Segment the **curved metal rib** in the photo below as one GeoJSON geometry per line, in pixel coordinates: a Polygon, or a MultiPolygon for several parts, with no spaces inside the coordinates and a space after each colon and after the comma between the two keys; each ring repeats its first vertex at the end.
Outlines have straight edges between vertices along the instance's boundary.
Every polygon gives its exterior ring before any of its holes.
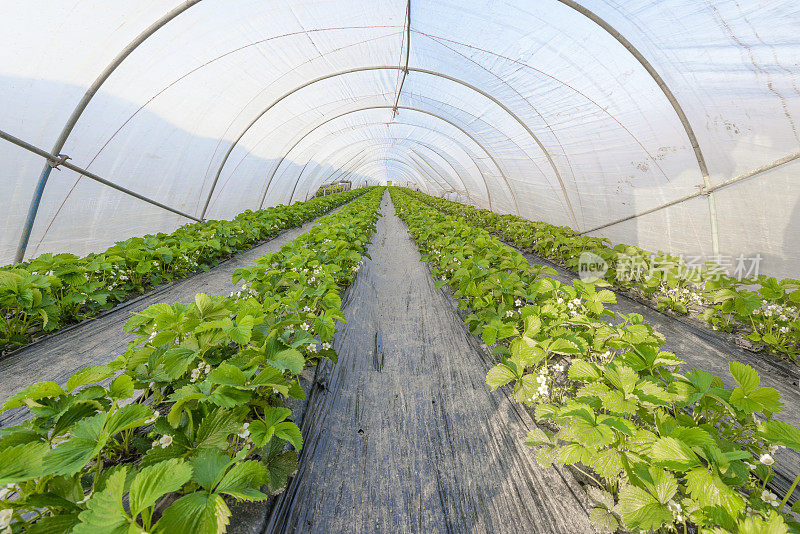
{"type": "MultiPolygon", "coordinates": [[[[415,139],[404,139],[403,141],[412,143],[428,150],[432,153],[440,158],[451,168],[455,177],[457,177],[462,184],[463,191],[467,190],[465,183],[459,172],[450,160],[438,152],[430,145],[415,139]]],[[[355,154],[349,157],[341,166],[342,167],[327,177],[332,178],[337,172],[341,172],[341,176],[345,175],[344,169],[349,168],[350,163],[355,159],[363,155],[366,151],[379,145],[389,143],[388,139],[378,143],[371,139],[364,139],[351,144],[350,146],[367,142],[371,142],[373,144],[360,150],[355,154]]],[[[319,181],[317,176],[310,181],[309,190],[314,188],[319,181]]],[[[450,182],[442,177],[448,186],[457,189],[450,182]]],[[[302,175],[298,175],[297,183],[302,179],[302,175]]],[[[427,158],[424,158],[421,154],[417,154],[421,157],[427,162],[427,158]]]]}
{"type": "MultiPolygon", "coordinates": [[[[353,73],[380,70],[400,70],[406,68],[402,66],[386,65],[378,66],[357,67],[321,76],[308,81],[285,93],[270,104],[255,117],[251,121],[243,130],[230,146],[218,168],[211,186],[201,217],[203,217],[225,164],[238,143],[255,123],[269,111],[279,103],[296,92],[321,81],[353,73]]],[[[416,72],[443,78],[466,87],[490,100],[502,109],[521,125],[528,134],[536,143],[544,153],[558,180],[573,223],[578,230],[579,226],[562,178],[550,154],[538,138],[521,118],[519,117],[504,104],[490,94],[467,82],[452,76],[427,69],[408,67],[408,72],[416,72]]],[[[518,213],[519,213],[518,204],[513,188],[508,184],[518,213]]]]}
{"type": "MultiPolygon", "coordinates": [[[[497,161],[483,144],[476,139],[473,135],[463,128],[452,121],[438,114],[422,109],[409,106],[398,106],[397,109],[402,109],[422,113],[436,118],[451,125],[460,131],[480,147],[498,170],[502,177],[510,193],[518,215],[520,212],[515,195],[505,174],[497,161]]],[[[311,130],[289,149],[281,159],[281,163],[292,149],[308,135],[318,128],[330,121],[353,113],[374,109],[393,109],[395,106],[387,105],[376,105],[349,111],[327,119],[311,130]]],[[[491,209],[492,204],[491,193],[485,177],[483,177],[486,189],[488,201],[491,209]]],[[[265,198],[271,182],[275,173],[280,165],[280,162],[270,177],[264,195],[265,198]]]]}
{"type": "MultiPolygon", "coordinates": [[[[665,81],[652,65],[636,47],[616,29],[603,19],[592,11],[573,0],[556,0],[591,20],[619,42],[643,67],[654,80],[673,108],[679,119],[692,146],[703,180],[704,188],[709,189],[711,185],[709,173],[703,152],[700,147],[699,142],[686,114],[674,94],[665,81]]],[[[714,255],[719,255],[719,244],[716,208],[713,191],[707,193],[708,200],[712,239],[712,248],[714,255]]]]}
{"type": "MultiPolygon", "coordinates": [[[[319,128],[332,121],[347,115],[359,112],[377,109],[401,109],[418,112],[431,116],[449,124],[457,129],[473,141],[487,156],[493,163],[502,177],[515,203],[515,207],[518,215],[520,214],[518,205],[515,196],[508,180],[499,164],[484,145],[466,130],[452,121],[442,116],[432,112],[418,108],[406,106],[376,105],[371,106],[367,106],[338,114],[321,122],[307,132],[295,143],[287,150],[273,169],[267,182],[266,188],[262,197],[260,205],[262,205],[268,193],[269,188],[276,173],[280,166],[291,151],[297,146],[309,135],[319,128]]],[[[492,209],[492,200],[488,182],[481,171],[481,175],[485,185],[490,209],[492,209]]]]}
{"type": "MultiPolygon", "coordinates": [[[[142,32],[122,50],[100,74],[86,91],[64,126],[51,151],[52,154],[60,154],[71,132],[84,111],[94,96],[103,84],[120,64],[141,44],[154,33],[180,14],[202,0],[186,0],[152,24],[142,32]]],[[[52,168],[47,162],[41,173],[30,204],[27,216],[15,257],[15,264],[23,261],[34,222],[38,211],[42,196],[52,168]]]]}
{"type": "MultiPolygon", "coordinates": [[[[456,189],[435,166],[426,158],[414,149],[406,148],[410,153],[415,155],[424,161],[431,169],[435,175],[439,177],[444,184],[449,188],[456,189]]],[[[294,193],[299,185],[300,181],[299,175],[293,187],[293,193],[290,197],[289,201],[290,205],[294,198],[294,193]]],[[[433,176],[429,173],[412,157],[410,157],[411,161],[415,163],[421,168],[418,169],[427,175],[433,178],[433,176]]],[[[358,153],[360,154],[370,149],[379,149],[378,145],[373,145],[366,148],[358,153]]],[[[442,187],[440,182],[434,178],[434,182],[440,187],[442,187]]],[[[308,190],[313,189],[314,185],[313,181],[308,190]]]]}
{"type": "MultiPolygon", "coordinates": [[[[416,124],[409,122],[401,122],[395,120],[389,124],[393,124],[401,125],[424,129],[444,137],[453,143],[463,152],[476,168],[486,185],[486,179],[481,166],[472,154],[470,150],[456,138],[445,133],[444,132],[422,124],[416,124]]],[[[386,123],[382,122],[378,122],[362,123],[338,130],[336,133],[363,127],[386,123]]],[[[403,141],[411,141],[431,149],[435,153],[447,161],[446,158],[437,152],[429,145],[414,139],[406,138],[403,141]]],[[[465,184],[459,173],[452,164],[448,160],[448,163],[462,182],[462,184],[466,190],[465,184]]],[[[347,166],[353,158],[351,158],[342,165],[347,166]]],[[[369,141],[368,138],[357,142],[364,142],[369,141]]],[[[472,196],[468,194],[469,197],[474,200],[472,196]]],[[[263,208],[263,205],[258,208],[263,208]]],[[[359,154],[364,152],[362,150],[359,154]]],[[[456,158],[452,158],[456,161],[456,158]]]]}

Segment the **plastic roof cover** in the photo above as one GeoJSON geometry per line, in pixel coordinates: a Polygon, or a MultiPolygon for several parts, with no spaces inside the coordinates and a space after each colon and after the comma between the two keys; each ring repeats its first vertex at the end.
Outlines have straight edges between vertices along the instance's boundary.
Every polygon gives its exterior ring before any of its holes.
{"type": "MultiPolygon", "coordinates": [[[[355,183],[410,183],[427,192],[584,231],[619,242],[709,258],[762,255],[761,270],[777,275],[797,275],[800,256],[800,133],[800,4],[792,0],[633,0],[412,1],[409,15],[405,1],[153,0],[135,2],[34,0],[0,5],[0,129],[50,152],[88,87],[105,73],[109,74],[78,119],[61,150],[74,163],[116,183],[196,217],[217,218],[231,218],[240,211],[305,199],[321,184],[343,178],[355,183]],[[150,28],[154,31],[107,73],[108,66],[150,28]]],[[[136,234],[173,230],[189,220],[61,168],[51,173],[34,223],[26,258],[50,251],[90,252],[136,234]]],[[[44,159],[2,140],[0,264],[13,261],[44,159]]]]}

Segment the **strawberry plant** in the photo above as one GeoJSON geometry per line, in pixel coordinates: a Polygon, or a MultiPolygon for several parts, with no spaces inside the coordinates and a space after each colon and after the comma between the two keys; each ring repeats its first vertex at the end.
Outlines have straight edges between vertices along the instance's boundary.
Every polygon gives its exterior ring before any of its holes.
{"type": "Polygon", "coordinates": [[[572,229],[529,220],[509,214],[504,215],[463,205],[415,191],[407,192],[417,200],[447,214],[455,216],[473,226],[484,229],[507,242],[552,260],[574,271],[579,271],[581,254],[591,253],[605,262],[607,269],[603,277],[605,281],[652,303],[661,311],[669,310],[680,315],[693,313],[707,321],[714,330],[734,332],[747,339],[756,350],[763,350],[796,362],[800,353],[800,281],[792,279],[777,280],[763,275],[753,278],[736,278],[721,272],[720,267],[712,263],[701,266],[688,265],[682,258],[662,252],[654,253],[622,243],[612,247],[609,239],[581,236],[572,229]],[[774,311],[773,315],[755,314],[755,310],[774,311]]]}
{"type": "Polygon", "coordinates": [[[94,315],[161,283],[185,277],[199,270],[207,270],[227,256],[246,249],[286,228],[299,225],[362,194],[365,190],[355,190],[286,206],[280,206],[256,212],[246,211],[230,221],[210,221],[185,225],[171,234],[159,234],[133,238],[117,243],[103,252],[80,258],[71,254],[45,254],[22,264],[0,268],[0,352],[26,345],[39,336],[94,315]]]}
{"type": "Polygon", "coordinates": [[[784,446],[800,451],[800,430],[774,418],[784,408],[777,390],[760,386],[759,374],[747,365],[731,361],[730,372],[738,386],[726,389],[720,378],[701,370],[684,371],[681,357],[661,349],[665,339],[637,314],[614,314],[603,305],[615,301],[615,294],[604,287],[606,282],[589,283],[576,280],[571,286],[545,276],[553,272],[546,268],[533,269],[517,251],[503,245],[484,230],[434,209],[417,199],[420,195],[391,187],[392,198],[440,285],[449,284],[467,314],[465,321],[471,332],[482,336],[500,360],[487,373],[486,384],[491,390],[510,386],[513,398],[533,411],[540,426],[530,430],[525,443],[537,449],[537,458],[542,465],[568,464],[588,482],[590,517],[599,531],[612,532],[619,530],[672,532],[741,533],[800,531],[787,503],[800,478],[800,473],[785,496],[778,496],[767,486],[774,475],[774,455],[784,446]]]}
{"type": "Polygon", "coordinates": [[[83,368],[62,384],[39,382],[15,394],[3,405],[2,410],[24,407],[32,417],[21,425],[0,430],[0,516],[3,534],[26,532],[122,532],[223,533],[230,520],[230,500],[262,500],[282,490],[295,470],[303,436],[283,403],[287,397],[304,398],[297,376],[320,357],[336,358],[331,346],[336,320],[345,321],[341,311],[341,288],[353,279],[374,228],[383,189],[373,189],[335,215],[321,219],[318,226],[274,254],[263,256],[254,267],[237,269],[233,279],[244,284],[230,296],[197,295],[191,305],[159,303],[129,318],[124,329],[136,335],[126,352],[108,364],[83,368]]]}

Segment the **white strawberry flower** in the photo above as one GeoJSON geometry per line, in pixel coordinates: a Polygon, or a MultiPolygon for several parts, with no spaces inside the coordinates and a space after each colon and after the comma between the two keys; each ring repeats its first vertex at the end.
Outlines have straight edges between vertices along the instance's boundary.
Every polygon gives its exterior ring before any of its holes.
{"type": "Polygon", "coordinates": [[[522,301],[520,299],[516,299],[514,303],[516,307],[521,307],[522,305],[522,301]]]}
{"type": "Polygon", "coordinates": [[[331,344],[328,342],[323,342],[322,344],[322,348],[325,350],[327,350],[331,349],[331,344]]]}
{"type": "Polygon", "coordinates": [[[763,464],[769,466],[770,466],[774,464],[774,458],[769,454],[764,454],[760,455],[759,461],[763,464]]]}
{"type": "Polygon", "coordinates": [[[173,442],[173,437],[170,435],[164,435],[158,440],[158,444],[163,448],[166,448],[170,446],[173,442]]]}
{"type": "Polygon", "coordinates": [[[308,331],[310,327],[311,326],[307,323],[305,322],[301,324],[300,328],[305,331],[308,331]]]}
{"type": "Polygon", "coordinates": [[[508,310],[507,312],[506,310],[506,317],[512,317],[514,316],[514,312],[512,310],[508,310]]]}
{"type": "Polygon", "coordinates": [[[145,421],[145,424],[150,424],[155,422],[158,418],[160,416],[160,412],[157,410],[155,410],[153,416],[145,421]]]}
{"type": "Polygon", "coordinates": [[[244,423],[241,431],[237,434],[240,438],[244,439],[250,437],[249,424],[248,422],[244,423]]]}
{"type": "Polygon", "coordinates": [[[318,349],[316,344],[311,344],[308,346],[308,350],[313,353],[316,353],[318,349]]]}
{"type": "Polygon", "coordinates": [[[777,507],[780,503],[777,497],[777,495],[765,489],[761,494],[761,499],[766,503],[772,506],[777,507]]]}

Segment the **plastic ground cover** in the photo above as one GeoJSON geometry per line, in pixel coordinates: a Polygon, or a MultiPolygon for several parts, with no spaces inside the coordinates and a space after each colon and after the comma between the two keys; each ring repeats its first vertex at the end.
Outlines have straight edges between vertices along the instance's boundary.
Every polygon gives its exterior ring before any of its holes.
{"type": "Polygon", "coordinates": [[[301,428],[305,439],[298,473],[280,497],[265,532],[592,532],[580,488],[567,470],[543,468],[536,463],[534,451],[522,443],[522,438],[533,423],[531,416],[503,394],[491,394],[485,386],[485,375],[492,362],[477,340],[466,332],[451,300],[436,287],[400,219],[395,214],[387,192],[378,226],[366,259],[353,285],[347,291],[343,309],[349,323],[340,327],[333,345],[340,357],[336,366],[326,362],[318,367],[316,381],[301,428]],[[379,332],[383,351],[376,363],[376,336],[379,332]]]}
{"type": "MultiPolygon", "coordinates": [[[[578,486],[567,471],[540,468],[521,438],[534,422],[521,406],[511,403],[500,390],[491,395],[485,388],[485,371],[494,363],[475,339],[467,334],[450,299],[435,286],[404,227],[386,196],[382,208],[383,214],[361,271],[345,294],[344,312],[350,324],[340,326],[334,345],[340,357],[337,365],[326,362],[303,378],[308,399],[294,407],[295,419],[302,424],[305,445],[299,472],[276,502],[235,507],[230,532],[343,531],[518,531],[523,525],[536,532],[590,532],[578,486]],[[376,359],[376,334],[383,353],[376,359]]],[[[788,421],[797,424],[798,396],[794,379],[722,339],[622,297],[609,307],[625,313],[636,311],[667,337],[667,348],[686,356],[688,364],[727,376],[716,368],[733,358],[754,365],[766,385],[777,388],[786,401],[788,421]]],[[[52,377],[41,376],[41,361],[75,362],[76,367],[106,361],[125,348],[109,345],[108,331],[116,334],[131,310],[119,309],[94,324],[88,324],[25,350],[40,368],[32,368],[10,360],[2,362],[3,391],[16,391],[36,371],[39,379],[66,377],[72,372],[51,367],[52,377]],[[77,354],[92,359],[78,363],[77,354]]],[[[254,250],[234,257],[211,271],[169,286],[169,294],[153,293],[151,301],[191,299],[195,292],[222,293],[229,291],[232,270],[296,237],[310,227],[310,223],[282,234],[254,250]]],[[[775,458],[779,474],[798,472],[797,457],[786,450],[775,458]]],[[[2,427],[17,423],[13,414],[3,414],[2,427]]],[[[558,278],[569,282],[573,274],[560,268],[558,278]]],[[[547,263],[543,259],[527,254],[530,263],[547,263]]],[[[787,485],[784,475],[776,483],[787,485]]]]}

